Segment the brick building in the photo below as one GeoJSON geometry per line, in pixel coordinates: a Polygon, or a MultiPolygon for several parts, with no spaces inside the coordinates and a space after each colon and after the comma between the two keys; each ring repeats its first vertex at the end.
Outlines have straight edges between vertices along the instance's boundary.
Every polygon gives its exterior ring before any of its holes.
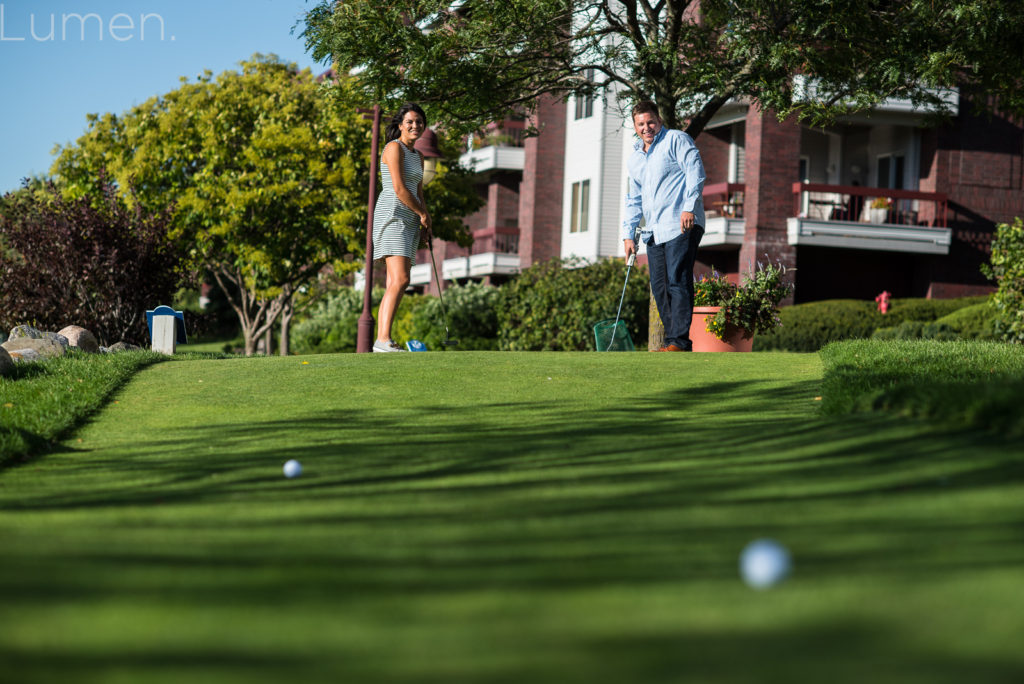
{"type": "MultiPolygon", "coordinates": [[[[1024,126],[1002,116],[976,116],[958,92],[943,93],[955,114],[951,123],[929,128],[925,114],[906,101],[889,101],[867,113],[849,116],[826,128],[812,128],[778,118],[737,101],[723,107],[697,140],[708,175],[704,193],[708,224],[698,257],[699,269],[715,268],[736,277],[765,255],[795,268],[795,302],[843,297],[869,299],[885,289],[897,297],[951,297],[991,290],[978,268],[986,259],[994,225],[1024,215],[1024,126]]],[[[626,160],[635,140],[629,118],[623,116],[609,98],[545,100],[536,113],[540,136],[522,140],[523,122],[509,121],[476,140],[462,160],[476,170],[487,206],[465,220],[477,239],[470,249],[435,242],[435,251],[445,280],[481,279],[495,283],[540,260],[574,255],[593,260],[622,254],[619,232],[624,206],[626,160]]],[[[429,256],[424,252],[413,271],[413,283],[431,289],[429,256]]]]}

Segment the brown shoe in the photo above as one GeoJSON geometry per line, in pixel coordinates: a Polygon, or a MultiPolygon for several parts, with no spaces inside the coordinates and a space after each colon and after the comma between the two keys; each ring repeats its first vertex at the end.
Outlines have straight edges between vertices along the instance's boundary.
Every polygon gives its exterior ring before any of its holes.
{"type": "Polygon", "coordinates": [[[690,351],[677,346],[674,344],[669,344],[659,349],[659,351],[670,352],[681,352],[690,351]]]}

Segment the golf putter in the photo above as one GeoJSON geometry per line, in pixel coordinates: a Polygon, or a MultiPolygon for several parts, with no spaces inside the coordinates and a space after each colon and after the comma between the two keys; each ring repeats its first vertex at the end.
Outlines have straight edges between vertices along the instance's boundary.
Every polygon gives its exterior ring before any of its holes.
{"type": "Polygon", "coordinates": [[[458,345],[458,339],[451,339],[448,326],[445,306],[443,300],[443,292],[437,270],[432,245],[432,236],[429,232],[427,235],[428,246],[428,250],[430,254],[433,273],[438,292],[439,299],[442,311],[443,322],[445,329],[445,338],[441,345],[448,347],[458,345]]]}
{"type": "Polygon", "coordinates": [[[605,351],[610,351],[613,344],[614,344],[617,327],[620,317],[622,307],[631,269],[635,262],[638,246],[638,241],[635,234],[634,239],[635,250],[630,256],[627,262],[627,268],[624,285],[622,291],[614,324],[612,330],[612,334],[607,347],[605,351]]]}

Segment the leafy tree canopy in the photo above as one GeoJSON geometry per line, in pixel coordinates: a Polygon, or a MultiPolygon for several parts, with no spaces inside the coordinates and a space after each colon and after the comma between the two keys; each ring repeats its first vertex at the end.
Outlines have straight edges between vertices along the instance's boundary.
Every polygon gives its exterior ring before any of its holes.
{"type": "MultiPolygon", "coordinates": [[[[73,145],[60,149],[52,170],[68,196],[99,196],[97,180],[104,171],[122,188],[133,187],[135,195],[123,198],[151,209],[173,207],[173,237],[187,252],[193,265],[210,269],[240,318],[248,353],[254,351],[256,339],[289,307],[295,291],[331,263],[338,274],[358,268],[365,243],[366,207],[369,176],[369,125],[355,110],[330,106],[324,93],[350,88],[347,78],[324,89],[309,72],[260,54],[241,65],[241,72],[205,73],[192,83],[183,78],[180,88],[149,100],[123,114],[90,115],[87,132],[73,145]]],[[[457,169],[448,175],[447,206],[460,207],[477,196],[457,169]]],[[[450,232],[465,231],[458,215],[441,224],[450,232]]]]}
{"type": "Polygon", "coordinates": [[[368,101],[416,100],[438,112],[452,128],[468,132],[517,108],[531,108],[542,94],[585,94],[611,85],[626,102],[649,98],[656,100],[667,124],[675,128],[687,120],[690,135],[697,135],[724,102],[743,99],[783,117],[793,114],[812,124],[825,124],[840,113],[869,108],[887,98],[900,97],[941,110],[943,105],[933,88],[964,87],[994,98],[1005,111],[1024,113],[1024,52],[1024,8],[1018,0],[517,0],[391,0],[324,0],[305,16],[304,38],[316,59],[334,60],[342,70],[359,68],[362,97],[368,101]]]}

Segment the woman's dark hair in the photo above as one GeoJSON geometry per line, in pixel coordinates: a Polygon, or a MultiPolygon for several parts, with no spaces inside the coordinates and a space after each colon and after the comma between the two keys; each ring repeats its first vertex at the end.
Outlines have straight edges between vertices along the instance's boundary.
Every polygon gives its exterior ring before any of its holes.
{"type": "Polygon", "coordinates": [[[414,103],[404,103],[387,125],[385,131],[385,144],[397,139],[400,137],[400,126],[406,114],[410,112],[418,113],[423,120],[424,131],[428,125],[426,115],[420,106],[414,103]]]}

